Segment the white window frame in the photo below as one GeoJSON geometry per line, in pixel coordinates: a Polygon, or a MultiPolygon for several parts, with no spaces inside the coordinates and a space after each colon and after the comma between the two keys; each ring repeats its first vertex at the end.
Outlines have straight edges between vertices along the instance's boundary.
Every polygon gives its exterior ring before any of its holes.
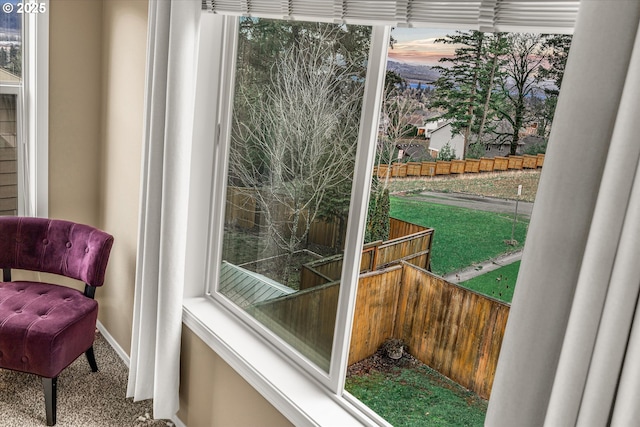
{"type": "MultiPolygon", "coordinates": [[[[226,166],[220,167],[215,155],[226,156],[225,149],[230,117],[225,111],[231,111],[233,83],[229,76],[230,68],[221,64],[235,63],[234,51],[224,44],[225,34],[234,32],[231,18],[219,15],[202,18],[216,20],[215,25],[208,29],[201,28],[199,47],[201,54],[197,67],[193,149],[189,206],[187,262],[183,308],[183,323],[295,425],[365,425],[390,426],[388,422],[344,390],[344,383],[358,272],[353,268],[343,269],[331,364],[329,375],[316,368],[267,329],[223,297],[215,295],[215,288],[210,289],[208,283],[217,281],[221,233],[224,211],[218,208],[219,216],[208,216],[212,206],[224,206],[225,190],[218,182],[225,182],[226,166]],[[213,139],[211,129],[212,117],[220,117],[213,139]]],[[[361,248],[375,144],[364,142],[377,132],[382,87],[386,67],[379,63],[386,61],[386,55],[370,54],[370,69],[376,69],[375,73],[366,75],[368,84],[375,82],[375,90],[368,88],[363,99],[363,117],[370,117],[369,125],[362,119],[360,134],[358,160],[354,176],[353,189],[345,251],[345,265],[359,265],[361,248]]],[[[373,25],[373,46],[387,42],[391,26],[373,25]]]]}
{"type": "MultiPolygon", "coordinates": [[[[220,252],[219,234],[224,221],[224,212],[215,207],[225,196],[226,159],[233,85],[230,74],[235,64],[235,45],[223,42],[225,34],[237,38],[237,17],[210,15],[203,18],[215,20],[215,26],[202,26],[200,48],[215,58],[201,58],[198,64],[193,150],[192,186],[189,229],[194,231],[188,249],[200,254],[200,263],[187,254],[189,277],[186,284],[183,321],[191,329],[295,425],[389,425],[386,421],[344,391],[344,385],[358,273],[356,266],[343,270],[332,356],[329,374],[318,368],[263,326],[221,295],[216,295],[215,288],[202,287],[202,283],[217,283],[220,252]],[[216,132],[211,132],[211,116],[221,118],[216,132]],[[209,170],[209,179],[204,179],[203,169],[209,170]],[[194,212],[214,212],[206,217],[194,212]],[[203,228],[210,229],[210,233],[202,233],[203,228]],[[207,262],[202,266],[202,253],[207,262]],[[211,40],[220,40],[213,46],[211,40]]],[[[359,266],[369,194],[370,176],[373,166],[378,116],[386,66],[386,52],[390,26],[373,26],[371,49],[379,52],[370,56],[362,115],[371,119],[361,120],[359,140],[345,251],[345,265],[359,266]]]]}
{"type": "Polygon", "coordinates": [[[49,34],[49,0],[37,0],[41,6],[38,13],[27,13],[23,14],[22,47],[23,64],[22,71],[22,82],[17,84],[0,84],[0,93],[13,94],[17,97],[16,107],[17,129],[18,215],[48,217],[48,124],[49,34]]]}
{"type": "MultiPolygon", "coordinates": [[[[224,231],[224,210],[227,187],[227,176],[232,116],[233,94],[239,21],[237,17],[227,17],[226,48],[224,55],[224,74],[229,76],[222,98],[224,101],[221,109],[220,134],[215,172],[211,210],[212,216],[208,282],[210,285],[209,294],[236,314],[246,323],[257,330],[270,342],[302,366],[307,368],[314,377],[325,384],[336,393],[343,388],[345,371],[344,366],[348,357],[350,324],[355,298],[366,217],[371,174],[373,165],[377,132],[377,122],[383,83],[367,77],[362,102],[363,106],[354,174],[344,253],[344,259],[336,321],[333,349],[328,373],[314,365],[271,331],[246,313],[217,290],[222,256],[222,241],[219,237],[224,231]]],[[[369,60],[368,75],[371,70],[381,66],[381,57],[386,58],[386,49],[389,27],[372,27],[371,55],[376,57],[369,60]]]]}

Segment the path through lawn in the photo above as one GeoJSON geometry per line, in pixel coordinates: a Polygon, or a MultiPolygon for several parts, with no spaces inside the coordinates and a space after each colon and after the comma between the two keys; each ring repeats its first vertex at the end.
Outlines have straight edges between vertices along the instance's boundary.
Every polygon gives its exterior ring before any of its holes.
{"type": "Polygon", "coordinates": [[[431,264],[433,272],[439,275],[444,275],[486,260],[494,258],[504,253],[521,248],[527,231],[528,221],[520,217],[516,225],[514,237],[518,244],[510,247],[506,242],[510,240],[513,226],[513,216],[437,204],[414,199],[410,196],[391,198],[391,216],[405,221],[435,229],[434,238],[432,245],[432,259],[431,264]]]}

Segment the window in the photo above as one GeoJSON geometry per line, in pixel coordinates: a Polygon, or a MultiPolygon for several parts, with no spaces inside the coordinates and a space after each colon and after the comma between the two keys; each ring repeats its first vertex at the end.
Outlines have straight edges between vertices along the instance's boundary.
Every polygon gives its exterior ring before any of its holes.
{"type": "Polygon", "coordinates": [[[21,109],[21,101],[20,92],[22,85],[22,17],[15,12],[0,14],[0,152],[0,215],[16,215],[18,211],[18,113],[21,109]]]}
{"type": "Polygon", "coordinates": [[[354,202],[361,206],[369,184],[364,175],[373,150],[372,131],[362,133],[362,122],[371,123],[372,108],[364,109],[365,90],[371,83],[367,74],[372,28],[364,26],[242,18],[234,21],[226,36],[238,40],[228,69],[235,79],[232,109],[223,113],[222,142],[219,148],[213,214],[217,220],[213,230],[211,270],[212,295],[234,310],[240,309],[258,323],[256,327],[268,329],[272,341],[303,363],[312,362],[311,371],[325,382],[338,384],[342,354],[345,350],[345,326],[339,327],[338,307],[347,303],[353,290],[354,277],[359,273],[356,247],[361,246],[363,208],[349,209],[354,202]]]}
{"type": "Polygon", "coordinates": [[[48,2],[39,2],[38,13],[21,13],[25,11],[15,2],[7,2],[0,17],[0,215],[35,215],[46,216],[47,180],[47,114],[48,44],[47,36],[48,14],[48,2]]]}
{"type": "MultiPolygon", "coordinates": [[[[319,380],[327,397],[343,406],[353,405],[368,415],[359,419],[384,425],[384,421],[352,401],[343,389],[355,295],[355,288],[359,272],[368,196],[383,89],[385,55],[391,25],[397,25],[395,2],[384,2],[385,6],[368,14],[362,9],[347,9],[337,18],[334,4],[324,12],[303,1],[291,1],[288,11],[281,12],[279,2],[273,11],[270,2],[234,2],[202,2],[220,14],[239,15],[244,17],[216,16],[215,23],[226,30],[219,39],[222,48],[212,66],[217,86],[212,93],[219,94],[219,103],[210,107],[216,113],[207,117],[210,124],[214,117],[220,125],[217,132],[209,132],[209,147],[215,147],[208,254],[208,292],[216,309],[210,312],[202,299],[185,302],[185,322],[202,337],[210,331],[212,346],[272,401],[283,412],[302,397],[288,395],[275,397],[271,395],[280,372],[272,373],[248,349],[263,351],[277,349],[275,358],[286,365],[295,362],[292,369],[319,380]],[[252,26],[264,25],[263,31],[276,31],[274,18],[287,16],[286,25],[338,20],[346,25],[365,25],[372,33],[367,61],[367,75],[353,75],[348,82],[354,87],[363,83],[363,93],[353,105],[359,107],[357,147],[351,165],[352,180],[350,191],[341,195],[350,198],[345,237],[337,257],[343,256],[342,267],[338,275],[320,274],[330,287],[338,283],[339,294],[329,317],[334,324],[332,336],[323,335],[322,346],[305,338],[309,328],[297,331],[280,318],[249,305],[248,298],[258,298],[257,292],[241,296],[236,285],[241,277],[252,283],[252,290],[262,288],[273,292],[278,303],[303,293],[285,271],[294,267],[286,262],[277,275],[271,274],[282,260],[308,248],[309,231],[314,218],[312,211],[291,209],[291,197],[281,198],[284,188],[270,194],[264,190],[273,190],[286,183],[288,191],[304,177],[306,172],[273,173],[272,169],[288,166],[267,157],[267,149],[259,145],[265,134],[275,135],[289,125],[312,126],[310,113],[304,123],[289,123],[281,117],[277,120],[262,113],[278,111],[275,93],[287,87],[287,82],[279,79],[278,66],[293,66],[291,61],[279,65],[276,57],[267,54],[262,62],[250,64],[254,39],[249,34],[252,26]],[[232,324],[236,331],[256,331],[259,338],[250,346],[222,330],[232,324]],[[289,248],[278,247],[275,242],[278,236],[292,239],[289,248]],[[259,198],[278,201],[268,208],[259,198]],[[233,313],[222,322],[216,315],[233,313]]],[[[456,23],[454,14],[446,15],[455,22],[429,14],[430,19],[410,24],[450,26],[456,23]]],[[[340,58],[335,50],[316,63],[316,70],[326,69],[328,58],[340,58]]],[[[500,25],[517,28],[523,24],[511,22],[501,24],[496,21],[487,26],[494,30],[500,25]]],[[[463,28],[478,28],[478,19],[470,19],[461,24],[463,28]]],[[[344,24],[328,26],[345,32],[344,24]]],[[[278,148],[288,154],[295,154],[292,149],[278,148]]],[[[344,66],[348,59],[342,58],[337,64],[344,66]]],[[[280,35],[291,37],[293,29],[280,35]]],[[[536,20],[536,28],[546,28],[536,20]]],[[[292,117],[302,111],[287,112],[292,117]]],[[[574,17],[569,6],[570,23],[574,17]]],[[[268,40],[275,43],[278,38],[274,36],[268,40]]],[[[199,72],[198,81],[205,78],[199,72]]]]}
{"type": "Polygon", "coordinates": [[[344,255],[343,251],[353,180],[371,27],[255,19],[240,19],[231,132],[227,154],[228,163],[225,203],[217,202],[215,206],[225,206],[224,227],[218,277],[218,292],[256,319],[326,372],[329,368],[344,255]]]}

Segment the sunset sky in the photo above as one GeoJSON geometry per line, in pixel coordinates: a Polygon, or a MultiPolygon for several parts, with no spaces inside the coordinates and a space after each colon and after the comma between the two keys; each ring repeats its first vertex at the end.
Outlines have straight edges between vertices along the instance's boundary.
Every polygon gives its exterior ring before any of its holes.
{"type": "Polygon", "coordinates": [[[393,28],[392,35],[396,42],[393,49],[389,49],[388,57],[394,61],[431,66],[438,65],[439,58],[446,56],[452,56],[456,46],[439,43],[434,43],[435,39],[441,38],[449,34],[454,34],[456,30],[436,29],[406,28],[393,28]]]}

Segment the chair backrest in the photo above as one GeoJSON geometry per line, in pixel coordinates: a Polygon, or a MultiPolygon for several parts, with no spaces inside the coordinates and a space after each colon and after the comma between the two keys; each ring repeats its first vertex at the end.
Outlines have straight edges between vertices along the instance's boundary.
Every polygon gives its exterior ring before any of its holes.
{"type": "Polygon", "coordinates": [[[0,217],[0,268],[12,268],[57,274],[76,279],[95,287],[103,286],[106,267],[113,242],[113,237],[107,233],[92,227],[67,221],[27,217],[0,217]]]}

